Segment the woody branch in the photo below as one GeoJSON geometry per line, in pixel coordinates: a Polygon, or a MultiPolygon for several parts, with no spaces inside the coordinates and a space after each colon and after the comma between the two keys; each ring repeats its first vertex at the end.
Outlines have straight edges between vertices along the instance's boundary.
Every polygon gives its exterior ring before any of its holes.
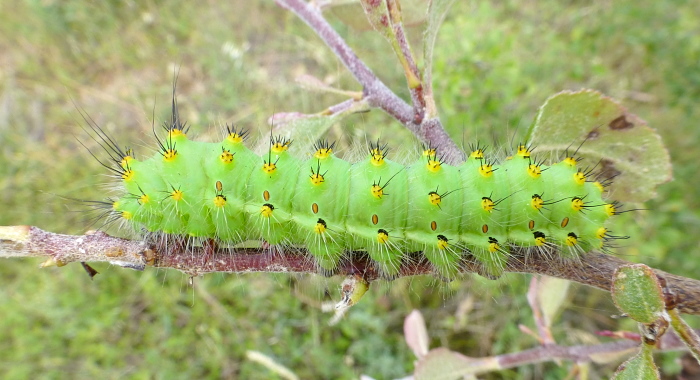
{"type": "MultiPolygon", "coordinates": [[[[195,246],[173,244],[172,240],[156,239],[152,242],[136,241],[113,237],[101,232],[79,236],[56,234],[28,226],[0,227],[0,257],[47,257],[46,265],[64,265],[71,262],[107,262],[123,267],[142,270],[149,266],[176,269],[192,276],[215,272],[234,273],[264,272],[303,273],[319,273],[318,269],[305,251],[298,249],[272,254],[267,249],[232,249],[210,244],[195,246]]],[[[629,263],[617,257],[596,252],[589,252],[574,260],[552,259],[553,252],[533,252],[514,246],[506,266],[506,272],[528,273],[552,276],[576,282],[609,291],[615,269],[629,263]]],[[[669,291],[676,295],[678,302],[676,308],[683,313],[700,315],[700,281],[679,276],[656,270],[658,276],[665,278],[669,291]]],[[[333,275],[358,275],[370,281],[380,278],[378,270],[364,254],[356,252],[350,255],[339,264],[333,275]]],[[[433,267],[420,255],[416,255],[415,259],[401,267],[399,277],[429,274],[434,274],[433,267]]],[[[482,266],[465,254],[465,259],[461,264],[461,273],[482,273],[482,266]]]]}

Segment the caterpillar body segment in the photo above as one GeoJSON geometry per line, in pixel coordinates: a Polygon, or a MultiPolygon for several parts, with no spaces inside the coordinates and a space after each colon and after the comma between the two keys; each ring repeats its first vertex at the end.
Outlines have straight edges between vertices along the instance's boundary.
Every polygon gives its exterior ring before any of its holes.
{"type": "Polygon", "coordinates": [[[335,156],[329,147],[318,149],[314,156],[301,165],[302,170],[300,171],[292,202],[294,221],[296,225],[296,238],[293,242],[303,245],[316,259],[320,267],[327,270],[331,270],[335,268],[349,244],[346,233],[346,220],[350,187],[349,182],[350,163],[335,156]]]}
{"type": "Polygon", "coordinates": [[[349,172],[349,201],[346,228],[353,250],[366,250],[368,254],[385,274],[395,276],[398,272],[404,255],[407,251],[405,233],[408,220],[408,174],[404,166],[390,160],[383,158],[384,154],[370,152],[369,156],[365,159],[352,165],[349,172]]]}
{"type": "Polygon", "coordinates": [[[572,157],[550,166],[535,162],[528,147],[520,146],[514,155],[498,165],[490,161],[478,147],[463,164],[454,166],[441,162],[435,149],[428,147],[420,158],[407,167],[387,159],[385,146],[373,145],[365,159],[352,164],[334,155],[333,146],[321,141],[305,162],[288,152],[289,140],[273,138],[266,153],[259,157],[245,146],[242,132],[229,129],[224,141],[213,143],[192,141],[179,129],[169,128],[157,154],[140,161],[131,154],[122,158],[118,170],[124,191],[113,204],[115,214],[135,229],[213,239],[232,245],[249,240],[306,248],[322,270],[332,272],[348,251],[364,250],[386,276],[396,276],[410,253],[421,252],[442,278],[455,278],[463,260],[470,256],[483,265],[485,275],[498,276],[503,272],[512,247],[539,249],[557,246],[565,258],[603,246],[607,236],[606,219],[615,214],[614,205],[604,202],[602,185],[587,181],[586,174],[572,157]]]}
{"type": "Polygon", "coordinates": [[[508,236],[510,224],[510,207],[513,190],[508,181],[510,173],[503,168],[495,166],[481,155],[471,155],[460,168],[460,172],[464,195],[462,225],[460,238],[464,245],[469,248],[473,256],[484,265],[485,272],[494,276],[499,276],[502,272],[508,256],[508,236]]]}
{"type": "Polygon", "coordinates": [[[442,163],[437,156],[434,149],[428,149],[424,153],[422,158],[407,168],[408,176],[408,221],[405,232],[407,249],[411,252],[422,251],[428,260],[433,264],[440,275],[446,278],[453,278],[459,270],[459,262],[461,258],[459,243],[460,223],[462,215],[462,195],[459,171],[456,167],[442,163]]]}

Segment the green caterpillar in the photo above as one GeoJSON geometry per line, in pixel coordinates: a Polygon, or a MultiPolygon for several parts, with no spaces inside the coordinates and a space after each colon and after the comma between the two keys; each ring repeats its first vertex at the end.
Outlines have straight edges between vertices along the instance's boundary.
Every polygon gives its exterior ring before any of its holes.
{"type": "Polygon", "coordinates": [[[576,158],[570,156],[550,167],[533,160],[531,148],[520,144],[513,155],[498,166],[487,159],[482,148],[475,147],[465,162],[456,167],[440,161],[437,149],[428,146],[416,161],[407,167],[388,159],[386,145],[372,144],[363,160],[352,164],[335,156],[332,143],[318,142],[310,159],[303,161],[287,152],[292,141],[272,137],[267,154],[260,157],[244,146],[245,132],[227,126],[226,137],[218,144],[189,140],[175,113],[171,123],[165,125],[166,138],[159,141],[159,153],[143,160],[137,160],[130,149],[123,150],[99,128],[95,129],[115,164],[107,165],[122,181],[124,192],[117,200],[108,202],[113,216],[140,230],[214,239],[229,245],[255,240],[275,245],[304,247],[323,270],[332,271],[347,251],[365,251],[386,276],[396,275],[409,252],[422,252],[440,276],[451,279],[458,273],[461,260],[469,253],[482,264],[486,274],[497,276],[502,273],[512,246],[540,249],[556,246],[564,257],[603,247],[612,238],[605,226],[607,219],[616,213],[616,204],[603,201],[604,186],[589,179],[590,174],[578,167],[576,158]]]}

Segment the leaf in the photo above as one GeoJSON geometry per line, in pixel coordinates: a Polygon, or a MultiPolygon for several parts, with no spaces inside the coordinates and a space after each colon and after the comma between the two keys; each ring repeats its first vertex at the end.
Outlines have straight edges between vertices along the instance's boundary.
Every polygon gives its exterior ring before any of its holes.
{"type": "Polygon", "coordinates": [[[613,278],[613,282],[611,291],[613,299],[617,307],[631,318],[640,323],[649,324],[653,323],[662,316],[665,310],[665,303],[661,287],[655,274],[652,269],[643,264],[633,264],[620,267],[615,271],[613,278]]]}
{"type": "Polygon", "coordinates": [[[433,52],[439,29],[448,12],[455,0],[432,0],[429,5],[428,12],[428,20],[423,39],[423,51],[424,67],[422,75],[427,108],[426,112],[428,117],[432,117],[437,116],[437,110],[435,105],[432,87],[432,72],[433,52]]]}
{"type": "Polygon", "coordinates": [[[622,106],[612,99],[592,90],[582,90],[577,92],[565,91],[550,97],[540,109],[533,125],[528,134],[528,141],[540,152],[550,152],[559,156],[568,149],[570,155],[578,148],[577,156],[585,157],[587,165],[591,168],[596,165],[602,172],[602,179],[615,177],[609,195],[616,200],[632,202],[642,202],[655,196],[655,187],[671,179],[671,166],[668,152],[664,146],[659,135],[642,120],[635,115],[627,112],[622,106]]]}
{"type": "Polygon", "coordinates": [[[418,359],[420,359],[428,353],[429,347],[429,340],[424,319],[419,310],[414,310],[405,318],[404,325],[404,333],[406,342],[418,359]]]}
{"type": "Polygon", "coordinates": [[[639,353],[626,361],[620,366],[612,378],[618,380],[647,380],[660,379],[658,369],[653,360],[652,351],[652,347],[643,344],[639,353]]]}
{"type": "Polygon", "coordinates": [[[568,290],[571,283],[570,281],[547,276],[540,276],[537,281],[538,281],[536,289],[539,305],[546,327],[551,327],[554,319],[563,305],[567,297],[568,290]]]}
{"type": "Polygon", "coordinates": [[[393,23],[392,16],[387,5],[386,0],[360,0],[368,20],[374,29],[382,35],[393,44],[396,38],[392,26],[393,23]]]}
{"type": "Polygon", "coordinates": [[[415,380],[420,380],[424,379],[431,380],[445,380],[471,378],[466,375],[500,369],[497,360],[493,358],[487,362],[483,360],[475,360],[445,348],[438,348],[430,351],[416,366],[414,374],[415,380]]]}

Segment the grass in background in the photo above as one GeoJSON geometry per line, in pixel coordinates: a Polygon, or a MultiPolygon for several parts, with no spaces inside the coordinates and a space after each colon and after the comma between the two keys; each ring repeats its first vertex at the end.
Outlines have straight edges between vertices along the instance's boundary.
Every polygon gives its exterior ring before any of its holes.
{"type": "MultiPolygon", "coordinates": [[[[167,119],[174,68],[179,68],[178,97],[182,115],[203,139],[217,139],[217,125],[230,121],[265,134],[267,117],[278,111],[314,112],[344,99],[334,96],[300,91],[294,84],[294,77],[306,72],[352,90],[360,87],[304,23],[269,2],[90,2],[25,1],[0,3],[0,196],[0,225],[30,224],[56,232],[81,234],[90,226],[78,204],[62,198],[101,199],[106,174],[74,138],[94,147],[82,131],[78,106],[124,144],[133,146],[142,155],[150,155],[152,123],[167,119]]],[[[434,346],[444,345],[472,356],[511,352],[534,346],[536,342],[518,331],[517,323],[533,324],[525,299],[527,276],[509,275],[495,282],[472,276],[447,284],[424,278],[403,279],[388,286],[377,286],[337,327],[326,326],[330,316],[320,312],[320,301],[337,298],[338,280],[310,276],[254,275],[210,275],[196,279],[192,289],[186,276],[174,271],[148,270],[142,273],[95,264],[101,274],[91,282],[78,265],[39,271],[36,260],[5,260],[0,270],[0,373],[5,378],[269,378],[275,375],[245,358],[246,350],[260,350],[304,378],[352,378],[364,373],[379,378],[401,377],[412,370],[413,356],[402,341],[402,321],[411,309],[418,308],[425,314],[434,346]]],[[[441,31],[435,54],[435,88],[443,121],[456,139],[471,142],[477,139],[507,144],[513,134],[524,130],[546,97],[563,89],[596,88],[616,98],[659,130],[672,152],[676,181],[661,188],[658,198],[645,206],[652,211],[627,215],[627,233],[634,237],[618,252],[680,275],[697,276],[699,257],[693,237],[700,224],[696,178],[700,83],[700,19],[691,2],[624,1],[607,4],[514,1],[458,3],[441,31]]],[[[594,342],[593,331],[619,327],[608,315],[617,313],[606,294],[581,287],[554,330],[559,343],[594,342]]],[[[402,73],[383,38],[363,28],[362,16],[337,18],[360,8],[353,6],[327,15],[350,44],[390,86],[405,95],[402,73]]],[[[387,117],[375,111],[346,119],[333,133],[347,147],[381,124],[381,136],[395,148],[410,140],[409,134],[387,117]]],[[[551,363],[494,374],[490,378],[562,378],[566,373],[551,363]]],[[[419,51],[421,25],[412,30],[415,51],[419,51]]],[[[666,371],[678,370],[671,354],[663,363],[666,371]]]]}

